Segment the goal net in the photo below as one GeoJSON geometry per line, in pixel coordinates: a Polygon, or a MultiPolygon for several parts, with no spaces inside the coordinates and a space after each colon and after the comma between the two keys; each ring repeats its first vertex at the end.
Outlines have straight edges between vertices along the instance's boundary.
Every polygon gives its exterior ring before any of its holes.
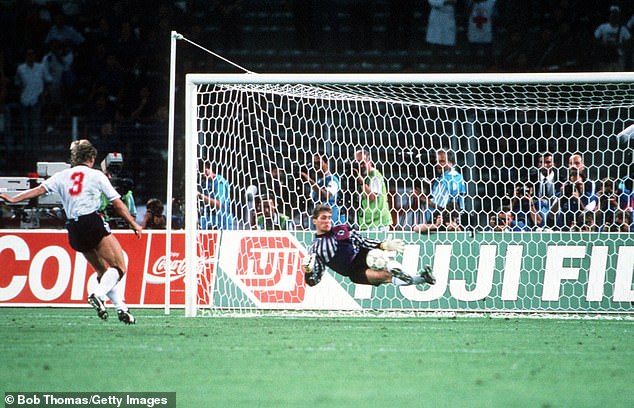
{"type": "Polygon", "coordinates": [[[187,313],[194,316],[197,310],[245,312],[264,310],[351,310],[632,313],[632,276],[634,269],[634,236],[631,232],[633,163],[634,75],[630,73],[590,74],[578,74],[338,75],[270,74],[188,74],[186,98],[186,200],[187,313]],[[408,242],[400,262],[416,271],[430,263],[438,282],[433,286],[364,286],[329,271],[318,285],[310,287],[305,284],[300,262],[312,240],[310,213],[316,202],[328,202],[339,208],[338,220],[365,231],[369,222],[361,214],[364,197],[358,177],[360,159],[365,159],[382,174],[389,215],[376,222],[380,230],[362,232],[371,238],[384,239],[388,232],[408,242]],[[320,196],[313,185],[334,180],[330,195],[320,196]],[[213,258],[213,274],[204,274],[194,266],[213,258]],[[438,162],[443,153],[456,176],[446,178],[447,164],[438,162]]]}

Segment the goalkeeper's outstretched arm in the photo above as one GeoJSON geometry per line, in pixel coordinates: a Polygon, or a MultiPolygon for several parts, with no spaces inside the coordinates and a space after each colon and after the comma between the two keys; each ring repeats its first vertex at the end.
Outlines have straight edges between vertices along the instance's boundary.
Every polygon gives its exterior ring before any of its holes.
{"type": "Polygon", "coordinates": [[[302,267],[304,272],[304,276],[306,284],[311,287],[317,285],[320,281],[326,267],[321,259],[313,252],[309,248],[309,251],[302,261],[302,267]]]}
{"type": "Polygon", "coordinates": [[[304,276],[306,284],[312,287],[316,285],[320,280],[316,272],[316,267],[317,263],[316,254],[309,252],[306,256],[302,261],[302,267],[304,272],[304,276]]]}

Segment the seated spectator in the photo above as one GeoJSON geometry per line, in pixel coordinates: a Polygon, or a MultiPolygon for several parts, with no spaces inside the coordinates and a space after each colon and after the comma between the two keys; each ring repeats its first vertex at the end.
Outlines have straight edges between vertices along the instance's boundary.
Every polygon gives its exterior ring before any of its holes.
{"type": "Polygon", "coordinates": [[[566,179],[563,169],[558,168],[556,164],[552,153],[548,152],[536,155],[535,167],[531,170],[530,179],[533,184],[535,196],[539,198],[540,202],[539,207],[543,221],[544,226],[546,226],[549,212],[557,199],[562,184],[566,179]]]}
{"type": "Polygon", "coordinates": [[[632,228],[631,221],[631,212],[619,209],[613,213],[606,214],[604,223],[603,227],[603,231],[608,232],[634,232],[632,228]]]}
{"type": "Polygon", "coordinates": [[[584,161],[583,155],[578,152],[571,155],[569,159],[568,168],[569,171],[575,169],[579,171],[584,170],[585,172],[585,190],[593,194],[596,192],[596,188],[594,180],[590,179],[590,178],[587,172],[588,171],[584,161]]]}
{"type": "Polygon", "coordinates": [[[597,183],[598,189],[597,194],[599,211],[603,219],[602,227],[604,231],[615,232],[632,232],[632,226],[631,220],[633,208],[630,195],[626,187],[624,182],[617,183],[610,178],[606,178],[597,183]]]}
{"type": "Polygon", "coordinates": [[[272,198],[258,198],[256,201],[256,213],[254,214],[255,220],[252,220],[251,224],[254,229],[265,230],[290,230],[292,226],[292,222],[289,217],[279,212],[276,207],[275,202],[272,198]]]}
{"type": "Polygon", "coordinates": [[[542,203],[534,194],[534,188],[532,184],[526,183],[517,186],[513,195],[511,198],[511,207],[518,221],[524,223],[528,230],[536,230],[544,227],[545,223],[542,213],[542,203]]]}
{"type": "Polygon", "coordinates": [[[586,212],[578,216],[574,226],[573,225],[572,231],[581,232],[598,232],[602,231],[600,219],[601,217],[599,212],[594,213],[592,212],[586,212]]]}
{"type": "MultiPolygon", "coordinates": [[[[260,186],[261,196],[265,196],[273,199],[278,210],[282,213],[294,218],[297,225],[302,225],[302,217],[299,211],[299,197],[303,197],[303,191],[300,184],[298,192],[299,178],[293,178],[288,175],[283,168],[278,167],[276,163],[271,162],[269,166],[269,171],[265,174],[260,186]]],[[[304,202],[307,200],[301,200],[304,202]]]]}
{"type": "Polygon", "coordinates": [[[527,230],[526,225],[522,222],[516,221],[514,213],[507,206],[500,211],[496,214],[492,214],[489,218],[489,223],[484,229],[484,231],[503,232],[522,232],[527,230]]]}
{"type": "Polygon", "coordinates": [[[160,199],[154,198],[150,198],[146,204],[146,212],[142,221],[140,225],[145,229],[166,229],[166,217],[163,213],[164,209],[164,206],[160,199]]]}
{"type": "Polygon", "coordinates": [[[599,209],[604,212],[609,211],[615,212],[618,209],[627,209],[629,206],[629,197],[611,178],[605,178],[599,183],[597,183],[597,196],[599,200],[599,209]]]}
{"type": "Polygon", "coordinates": [[[561,188],[560,194],[559,198],[553,207],[551,213],[555,221],[555,228],[566,231],[570,231],[580,214],[587,211],[592,212],[596,210],[598,206],[598,198],[592,191],[588,191],[587,179],[585,170],[579,170],[572,168],[569,172],[569,179],[561,188]]]}
{"type": "Polygon", "coordinates": [[[443,209],[442,211],[435,213],[435,218],[433,222],[415,225],[412,230],[419,233],[445,232],[454,231],[462,231],[463,229],[460,225],[460,214],[458,210],[452,208],[450,209],[443,209]]]}
{"type": "Polygon", "coordinates": [[[420,224],[425,223],[427,209],[426,205],[428,192],[425,191],[421,181],[419,180],[415,180],[409,198],[404,219],[406,220],[401,223],[407,226],[414,226],[420,224]]]}

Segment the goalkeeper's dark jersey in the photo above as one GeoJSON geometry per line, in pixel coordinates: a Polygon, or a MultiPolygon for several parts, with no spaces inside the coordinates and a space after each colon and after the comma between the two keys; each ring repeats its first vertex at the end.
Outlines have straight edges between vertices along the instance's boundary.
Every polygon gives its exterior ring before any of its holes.
{"type": "MultiPolygon", "coordinates": [[[[379,247],[381,241],[365,238],[356,231],[351,229],[347,224],[334,226],[328,233],[317,235],[314,241],[308,249],[308,254],[316,254],[315,265],[312,273],[305,275],[307,285],[313,286],[319,283],[326,267],[330,268],[341,275],[349,276],[353,273],[354,266],[360,264],[355,260],[361,251],[364,255],[368,250],[379,247]]],[[[363,259],[363,271],[367,267],[363,259]]]]}

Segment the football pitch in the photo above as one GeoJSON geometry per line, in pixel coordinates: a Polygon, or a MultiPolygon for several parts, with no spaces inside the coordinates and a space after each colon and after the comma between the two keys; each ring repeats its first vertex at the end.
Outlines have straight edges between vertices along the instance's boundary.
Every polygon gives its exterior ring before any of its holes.
{"type": "Polygon", "coordinates": [[[105,322],[99,320],[91,309],[5,308],[0,310],[1,355],[0,383],[4,392],[176,392],[177,407],[585,407],[634,407],[634,320],[545,319],[468,317],[276,317],[272,316],[184,318],[180,309],[165,317],[162,310],[134,310],[139,322],[134,326],[125,326],[112,317],[105,322]]]}

